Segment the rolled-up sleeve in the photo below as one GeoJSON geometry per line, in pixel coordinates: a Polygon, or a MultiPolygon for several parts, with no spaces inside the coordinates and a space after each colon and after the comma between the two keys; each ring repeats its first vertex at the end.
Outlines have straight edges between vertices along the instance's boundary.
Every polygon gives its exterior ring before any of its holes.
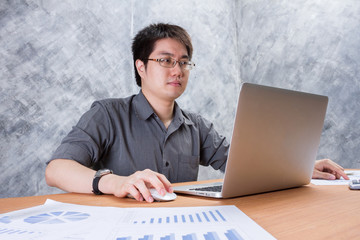
{"type": "Polygon", "coordinates": [[[95,102],[92,106],[90,110],[85,113],[80,119],[78,123],[72,129],[66,137],[62,141],[60,145],[53,154],[50,161],[54,159],[69,159],[74,160],[86,166],[90,167],[100,159],[106,149],[107,149],[108,143],[112,138],[110,131],[110,122],[105,109],[99,103],[95,102]]]}

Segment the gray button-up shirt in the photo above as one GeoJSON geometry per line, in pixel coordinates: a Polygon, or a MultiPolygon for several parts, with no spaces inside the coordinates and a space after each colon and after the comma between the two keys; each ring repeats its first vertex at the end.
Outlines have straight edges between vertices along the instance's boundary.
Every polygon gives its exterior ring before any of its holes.
{"type": "Polygon", "coordinates": [[[123,176],[128,176],[139,170],[149,169],[163,174],[172,182],[193,181],[197,179],[199,164],[206,166],[210,165],[215,169],[220,169],[224,171],[226,162],[229,145],[225,138],[215,131],[212,124],[197,114],[191,113],[183,110],[175,103],[173,120],[167,129],[157,116],[141,91],[140,93],[126,98],[101,100],[93,103],[90,110],[83,115],[77,124],[63,140],[53,155],[51,159],[71,159],[94,169],[105,168],[113,169],[114,173],[123,176]]]}

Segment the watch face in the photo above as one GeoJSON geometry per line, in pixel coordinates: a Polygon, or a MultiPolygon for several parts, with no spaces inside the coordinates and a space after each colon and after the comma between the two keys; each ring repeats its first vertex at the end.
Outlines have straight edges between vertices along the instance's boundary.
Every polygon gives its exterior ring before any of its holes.
{"type": "Polygon", "coordinates": [[[98,177],[112,173],[112,171],[108,169],[101,169],[97,171],[95,177],[98,177]]]}

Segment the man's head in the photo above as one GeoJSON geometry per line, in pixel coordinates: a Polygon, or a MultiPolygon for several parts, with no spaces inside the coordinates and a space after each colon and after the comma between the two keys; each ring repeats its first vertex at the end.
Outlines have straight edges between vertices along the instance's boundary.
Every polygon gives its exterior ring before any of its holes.
{"type": "Polygon", "coordinates": [[[133,40],[132,49],[136,80],[137,85],[141,87],[141,78],[137,71],[135,63],[137,59],[142,60],[146,67],[148,62],[148,58],[153,51],[157,41],[162,39],[169,38],[173,39],[179,42],[185,46],[189,60],[191,60],[193,49],[190,37],[186,31],[182,28],[176,25],[166,24],[161,23],[157,24],[153,24],[143,29],[137,34],[133,40]]]}

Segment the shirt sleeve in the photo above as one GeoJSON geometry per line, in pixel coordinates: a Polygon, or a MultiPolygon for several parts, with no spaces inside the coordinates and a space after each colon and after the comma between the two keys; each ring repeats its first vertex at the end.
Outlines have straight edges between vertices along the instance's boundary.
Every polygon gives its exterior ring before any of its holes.
{"type": "Polygon", "coordinates": [[[74,160],[85,166],[90,167],[94,165],[101,157],[107,149],[112,138],[110,131],[110,120],[105,107],[99,102],[95,102],[90,109],[81,117],[79,121],[62,141],[59,147],[55,151],[50,159],[69,159],[74,160]]]}
{"type": "Polygon", "coordinates": [[[228,156],[229,144],[225,137],[219,134],[215,129],[212,123],[208,121],[200,116],[198,116],[198,121],[200,133],[201,148],[200,151],[200,164],[206,166],[211,165],[215,170],[219,169],[224,172],[225,170],[227,158],[228,156]]]}

